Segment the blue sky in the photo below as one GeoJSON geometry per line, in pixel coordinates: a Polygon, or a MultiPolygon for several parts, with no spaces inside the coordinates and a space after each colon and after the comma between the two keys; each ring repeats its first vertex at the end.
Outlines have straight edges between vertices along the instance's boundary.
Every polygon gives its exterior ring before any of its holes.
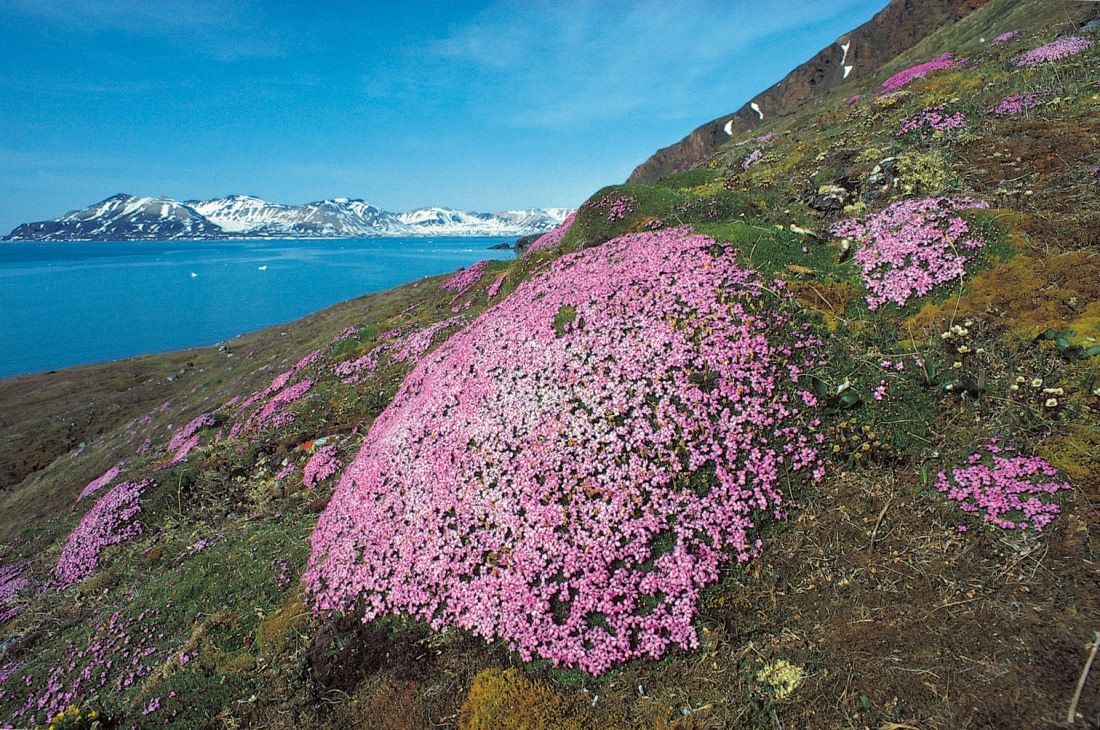
{"type": "Polygon", "coordinates": [[[119,192],[187,199],[246,193],[289,204],[337,196],[360,197],[391,211],[436,204],[475,210],[577,205],[601,185],[621,181],[654,150],[675,142],[703,122],[733,110],[840,35],[869,19],[885,0],[677,2],[538,2],[261,2],[209,0],[0,0],[0,27],[4,28],[0,75],[0,229],[53,217],[119,192]]]}

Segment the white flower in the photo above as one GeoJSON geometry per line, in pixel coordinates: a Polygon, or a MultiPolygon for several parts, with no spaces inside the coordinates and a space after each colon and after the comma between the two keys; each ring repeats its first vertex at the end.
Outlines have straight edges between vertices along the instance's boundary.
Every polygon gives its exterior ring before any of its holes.
{"type": "Polygon", "coordinates": [[[1055,398],[1049,398],[1045,403],[1045,407],[1052,408],[1058,406],[1058,400],[1055,398]]]}
{"type": "Polygon", "coordinates": [[[1038,378],[1036,378],[1032,380],[1030,384],[1032,388],[1040,388],[1042,385],[1042,380],[1038,378]]]}

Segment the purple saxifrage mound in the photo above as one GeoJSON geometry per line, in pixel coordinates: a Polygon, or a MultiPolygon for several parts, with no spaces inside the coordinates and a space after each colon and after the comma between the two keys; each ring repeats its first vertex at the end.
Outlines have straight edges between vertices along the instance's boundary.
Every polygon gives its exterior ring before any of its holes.
{"type": "Polygon", "coordinates": [[[418,362],[385,412],[376,421],[313,534],[311,562],[303,578],[317,611],[361,611],[365,621],[390,612],[413,616],[439,628],[457,625],[487,639],[503,639],[526,660],[539,657],[596,674],[630,658],[661,657],[669,648],[697,646],[693,623],[701,591],[730,559],[746,561],[761,549],[757,529],[762,519],[782,516],[782,488],[790,478],[819,479],[823,470],[813,416],[814,396],[799,386],[798,376],[820,363],[819,340],[789,314],[784,295],[716,247],[713,240],[683,228],[628,235],[562,258],[418,362]]]}

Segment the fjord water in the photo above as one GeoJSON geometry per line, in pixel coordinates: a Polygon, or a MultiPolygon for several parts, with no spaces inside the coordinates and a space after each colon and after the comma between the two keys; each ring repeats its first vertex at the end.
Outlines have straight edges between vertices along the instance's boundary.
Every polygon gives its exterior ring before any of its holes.
{"type": "Polygon", "coordinates": [[[439,238],[412,238],[60,243],[0,243],[0,377],[213,344],[252,330],[295,319],[340,301],[464,267],[484,258],[511,258],[513,252],[489,247],[514,238],[439,238]]]}

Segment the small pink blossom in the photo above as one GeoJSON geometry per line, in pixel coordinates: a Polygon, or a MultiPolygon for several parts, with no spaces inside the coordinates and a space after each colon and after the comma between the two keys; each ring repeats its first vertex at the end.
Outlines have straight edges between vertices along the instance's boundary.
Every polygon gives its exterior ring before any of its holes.
{"type": "Polygon", "coordinates": [[[963,512],[980,515],[984,522],[1005,529],[1031,530],[1039,532],[1060,512],[1060,507],[1049,499],[1051,494],[1072,488],[1067,482],[1057,480],[1057,470],[1046,461],[1036,456],[1017,456],[1013,449],[1001,446],[992,440],[983,450],[968,457],[966,464],[938,474],[934,486],[957,503],[963,512]]]}
{"type": "Polygon", "coordinates": [[[954,53],[948,52],[934,59],[908,68],[894,74],[881,85],[880,92],[885,93],[892,92],[905,86],[915,79],[923,78],[934,71],[948,69],[956,66],[961,62],[954,60],[954,53]]]}
{"type": "Polygon", "coordinates": [[[338,449],[336,445],[328,445],[318,449],[310,458],[305,465],[303,475],[303,483],[306,488],[311,488],[332,476],[339,470],[342,464],[338,457],[338,449]]]}
{"type": "Polygon", "coordinates": [[[576,213],[571,213],[563,222],[560,226],[536,239],[526,250],[525,255],[528,255],[542,249],[550,248],[559,245],[562,240],[571,227],[576,217],[576,213]]]}
{"type": "Polygon", "coordinates": [[[942,197],[899,201],[861,221],[854,219],[841,220],[832,227],[833,236],[854,239],[860,245],[854,257],[861,270],[861,277],[870,294],[866,298],[869,309],[874,310],[888,301],[903,307],[912,297],[925,295],[938,285],[963,278],[970,253],[984,246],[984,242],[972,233],[966,220],[955,213],[960,210],[989,207],[986,202],[964,197],[942,197]]]}
{"type": "Polygon", "coordinates": [[[1073,36],[1056,40],[1026,52],[1017,57],[1013,63],[1018,67],[1030,68],[1078,54],[1091,46],[1091,42],[1087,39],[1079,36],[1073,36]]]}
{"type": "Polygon", "coordinates": [[[108,546],[129,540],[142,533],[143,528],[138,518],[141,512],[140,495],[152,482],[147,480],[139,482],[123,482],[102,496],[85,515],[69,535],[53,572],[62,588],[89,576],[97,568],[100,554],[108,546]]]}
{"type": "Polygon", "coordinates": [[[102,488],[108,485],[118,476],[122,469],[123,463],[121,462],[109,468],[103,475],[89,482],[84,488],[76,500],[80,501],[98,491],[102,488]]]}

